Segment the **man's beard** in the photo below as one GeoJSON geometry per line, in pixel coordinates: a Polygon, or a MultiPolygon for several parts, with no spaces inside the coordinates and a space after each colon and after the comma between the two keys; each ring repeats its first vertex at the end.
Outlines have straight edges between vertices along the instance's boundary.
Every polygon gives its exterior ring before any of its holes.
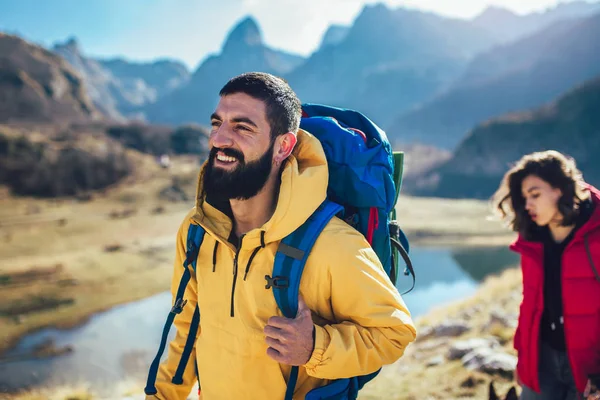
{"type": "Polygon", "coordinates": [[[272,142],[269,148],[258,160],[246,163],[244,160],[244,155],[239,151],[229,148],[218,149],[213,147],[209,156],[203,179],[203,191],[211,201],[219,202],[228,201],[232,199],[245,200],[253,197],[259,193],[266,183],[272,170],[272,159],[274,148],[274,142],[272,142]],[[237,161],[237,166],[231,171],[220,168],[214,166],[216,155],[219,151],[227,156],[234,157],[237,161]]]}

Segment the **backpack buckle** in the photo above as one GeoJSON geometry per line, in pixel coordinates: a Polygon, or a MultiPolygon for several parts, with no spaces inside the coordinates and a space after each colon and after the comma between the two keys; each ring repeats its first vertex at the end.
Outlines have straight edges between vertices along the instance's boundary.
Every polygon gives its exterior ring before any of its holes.
{"type": "Polygon", "coordinates": [[[185,300],[182,298],[178,299],[177,299],[170,312],[174,314],[179,314],[183,311],[183,307],[187,304],[187,300],[185,300]]]}
{"type": "Polygon", "coordinates": [[[272,287],[279,289],[285,288],[289,287],[289,279],[286,277],[279,276],[273,277],[268,276],[270,275],[265,275],[265,279],[267,280],[267,283],[265,287],[266,289],[270,289],[272,287]]]}

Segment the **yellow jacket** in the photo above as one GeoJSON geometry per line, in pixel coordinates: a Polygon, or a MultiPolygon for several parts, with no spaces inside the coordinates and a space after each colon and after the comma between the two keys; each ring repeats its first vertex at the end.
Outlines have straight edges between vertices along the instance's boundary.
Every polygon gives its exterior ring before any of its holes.
{"type": "MultiPolygon", "coordinates": [[[[307,132],[299,131],[297,144],[284,169],[276,211],[268,223],[243,235],[239,251],[228,240],[232,226],[231,220],[215,208],[200,199],[181,225],[178,234],[172,289],[174,295],[183,272],[188,227],[190,223],[200,224],[206,232],[199,254],[196,273],[190,280],[184,296],[187,301],[182,313],[175,318],[176,336],[169,346],[168,357],[160,366],[156,383],[157,394],[146,398],[164,400],[185,399],[196,381],[195,360],[199,373],[203,400],[236,399],[283,399],[291,366],[278,364],[268,356],[263,330],[270,316],[281,316],[271,289],[265,289],[265,275],[271,275],[274,258],[280,240],[298,228],[325,199],[328,176],[325,154],[319,141],[307,132]],[[196,304],[200,311],[200,329],[181,386],[171,383],[183,350],[196,304]],[[235,283],[233,273],[235,253],[238,253],[238,271],[235,283]],[[248,267],[250,257],[258,247],[255,256],[248,267]],[[260,240],[264,234],[264,247],[260,240]]],[[[311,311],[316,328],[315,348],[309,362],[300,368],[294,399],[303,399],[310,390],[326,384],[332,379],[368,374],[397,360],[416,336],[416,331],[405,303],[383,269],[376,255],[362,235],[338,218],[333,218],[317,240],[306,263],[300,286],[300,292],[311,311]]],[[[199,179],[198,194],[202,183],[199,179]]]]}

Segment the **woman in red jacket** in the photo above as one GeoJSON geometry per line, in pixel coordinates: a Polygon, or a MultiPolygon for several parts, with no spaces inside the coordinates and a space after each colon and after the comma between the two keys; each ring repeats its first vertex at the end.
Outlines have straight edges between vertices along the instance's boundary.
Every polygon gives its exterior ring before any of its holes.
{"type": "Polygon", "coordinates": [[[543,399],[556,400],[591,398],[590,390],[600,377],[600,191],[585,183],[573,160],[553,150],[526,155],[507,173],[494,197],[495,205],[502,216],[518,234],[518,238],[509,248],[521,254],[523,296],[513,345],[518,352],[518,363],[515,375],[518,383],[522,386],[521,400],[543,399]]]}

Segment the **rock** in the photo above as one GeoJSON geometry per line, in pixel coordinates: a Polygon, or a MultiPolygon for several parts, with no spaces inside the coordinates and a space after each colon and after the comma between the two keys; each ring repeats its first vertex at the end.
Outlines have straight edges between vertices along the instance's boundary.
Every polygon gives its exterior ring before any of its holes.
{"type": "Polygon", "coordinates": [[[472,376],[470,376],[462,382],[460,386],[463,388],[473,388],[475,387],[477,383],[474,377],[472,376]]]}
{"type": "Polygon", "coordinates": [[[432,357],[425,362],[425,365],[428,367],[436,366],[444,363],[445,362],[445,358],[441,355],[436,356],[432,357]]]}
{"type": "Polygon", "coordinates": [[[461,359],[462,358],[469,353],[477,349],[495,349],[501,346],[495,338],[473,338],[471,339],[458,341],[452,344],[449,349],[447,356],[449,360],[461,359]]]}
{"type": "Polygon", "coordinates": [[[483,306],[480,304],[476,304],[470,309],[475,313],[479,313],[483,311],[483,306]]]}
{"type": "Polygon", "coordinates": [[[488,348],[477,348],[463,356],[461,360],[464,367],[470,370],[475,370],[490,374],[499,373],[511,376],[517,365],[517,359],[515,356],[488,348]]]}
{"type": "Polygon", "coordinates": [[[458,336],[470,330],[470,326],[465,323],[460,321],[454,321],[448,320],[439,325],[434,327],[432,333],[434,337],[453,337],[458,336]]]}
{"type": "Polygon", "coordinates": [[[516,328],[517,324],[518,317],[515,313],[508,314],[498,309],[495,309],[491,311],[489,320],[486,324],[484,328],[485,330],[489,330],[493,325],[499,325],[506,328],[516,328]]]}
{"type": "Polygon", "coordinates": [[[469,325],[464,322],[455,320],[448,320],[436,326],[431,326],[421,327],[418,334],[417,340],[422,340],[429,339],[433,337],[452,337],[459,336],[464,333],[471,329],[469,325]]]}
{"type": "Polygon", "coordinates": [[[449,339],[447,338],[436,338],[419,345],[418,348],[419,351],[428,351],[443,347],[447,345],[449,339]]]}
{"type": "Polygon", "coordinates": [[[467,321],[472,319],[478,312],[478,310],[472,307],[471,308],[467,308],[462,310],[458,318],[461,320],[465,320],[467,321]]]}

